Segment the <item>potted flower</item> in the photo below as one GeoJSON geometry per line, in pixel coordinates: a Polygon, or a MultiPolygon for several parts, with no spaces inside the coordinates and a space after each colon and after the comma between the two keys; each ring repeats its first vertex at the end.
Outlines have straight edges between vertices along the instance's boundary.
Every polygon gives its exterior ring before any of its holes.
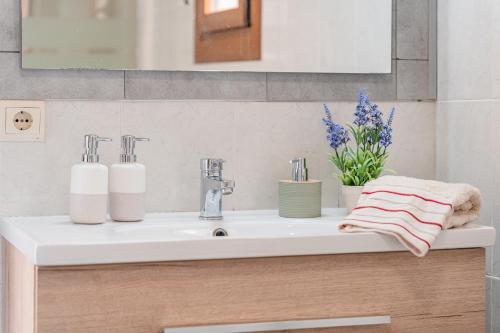
{"type": "Polygon", "coordinates": [[[336,175],[342,184],[342,193],[345,205],[349,214],[356,205],[363,188],[364,184],[380,176],[384,168],[385,163],[388,157],[388,148],[392,143],[392,125],[395,109],[392,109],[386,122],[383,118],[383,114],[377,105],[371,102],[364,91],[359,91],[358,96],[358,102],[354,116],[354,121],[352,125],[347,125],[347,129],[341,125],[334,122],[328,106],[324,103],[324,109],[326,116],[323,121],[327,128],[327,140],[333,151],[330,155],[330,160],[340,171],[336,175]],[[354,140],[354,144],[348,144],[351,139],[351,135],[354,140]]]}

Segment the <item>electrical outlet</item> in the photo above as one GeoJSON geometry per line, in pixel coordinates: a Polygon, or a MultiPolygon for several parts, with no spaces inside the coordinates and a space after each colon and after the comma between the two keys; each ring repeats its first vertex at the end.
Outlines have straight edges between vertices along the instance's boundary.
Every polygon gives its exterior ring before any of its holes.
{"type": "Polygon", "coordinates": [[[43,141],[45,132],[45,103],[40,101],[0,101],[0,141],[43,141]]]}
{"type": "MultiPolygon", "coordinates": [[[[34,122],[32,114],[31,116],[31,111],[35,111],[36,110],[38,114],[39,113],[38,109],[31,109],[27,111],[23,110],[17,111],[13,118],[14,128],[15,126],[16,130],[24,131],[32,129],[33,122],[34,122]]],[[[8,113],[9,109],[7,109],[8,113]]]]}
{"type": "Polygon", "coordinates": [[[5,113],[5,130],[7,134],[15,134],[24,135],[30,132],[39,132],[40,118],[40,108],[32,107],[27,107],[23,108],[19,107],[7,107],[5,113]]]}

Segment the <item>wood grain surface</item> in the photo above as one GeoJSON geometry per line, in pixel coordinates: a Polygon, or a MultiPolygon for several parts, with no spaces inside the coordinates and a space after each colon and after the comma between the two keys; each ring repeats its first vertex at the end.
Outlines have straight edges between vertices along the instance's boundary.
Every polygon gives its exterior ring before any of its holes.
{"type": "Polygon", "coordinates": [[[4,308],[3,321],[3,332],[12,333],[33,333],[35,329],[36,268],[27,258],[8,242],[4,240],[3,245],[4,260],[3,277],[4,284],[3,291],[4,308]]]}
{"type": "Polygon", "coordinates": [[[138,333],[162,332],[165,327],[258,322],[380,315],[392,315],[392,322],[389,326],[306,330],[300,332],[329,333],[377,332],[434,333],[484,333],[485,298],[484,281],[484,249],[431,251],[424,259],[405,252],[219,260],[41,268],[38,269],[37,308],[38,333],[99,333],[103,332],[138,333]]]}

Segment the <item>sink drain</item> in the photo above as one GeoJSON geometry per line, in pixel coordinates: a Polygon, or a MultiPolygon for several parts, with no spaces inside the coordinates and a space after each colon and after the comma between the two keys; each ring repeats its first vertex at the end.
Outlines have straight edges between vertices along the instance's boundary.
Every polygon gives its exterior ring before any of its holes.
{"type": "Polygon", "coordinates": [[[228,232],[224,229],[222,228],[218,228],[213,231],[213,236],[216,237],[223,237],[228,236],[228,232]]]}

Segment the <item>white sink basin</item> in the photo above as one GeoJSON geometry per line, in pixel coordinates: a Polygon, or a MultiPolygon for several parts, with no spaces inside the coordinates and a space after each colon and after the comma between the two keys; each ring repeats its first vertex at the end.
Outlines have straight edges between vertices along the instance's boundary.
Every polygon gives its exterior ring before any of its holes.
{"type": "MultiPolygon", "coordinates": [[[[277,211],[255,211],[225,212],[224,221],[201,221],[196,213],[149,214],[144,221],[139,223],[122,223],[110,222],[100,225],[73,225],[66,216],[44,217],[16,217],[3,219],[0,223],[0,234],[20,250],[37,265],[43,266],[137,262],[214,259],[346,253],[401,251],[406,250],[392,237],[369,232],[352,234],[338,232],[338,225],[345,213],[344,209],[324,209],[322,218],[312,219],[285,219],[278,216],[277,211]],[[222,228],[229,234],[224,237],[213,237],[213,231],[218,228],[222,228]]],[[[480,247],[493,245],[495,238],[495,230],[490,227],[471,225],[465,228],[442,231],[432,249],[480,247]]]]}
{"type": "Polygon", "coordinates": [[[344,214],[329,214],[317,219],[283,219],[278,217],[275,211],[261,211],[257,212],[226,212],[223,221],[204,221],[191,213],[183,214],[148,214],[147,223],[124,223],[109,225],[112,232],[117,234],[122,239],[134,239],[146,237],[151,237],[158,240],[173,239],[201,239],[212,238],[215,229],[224,229],[228,233],[227,237],[236,238],[268,238],[314,236],[312,235],[338,233],[338,225],[344,214]]]}

